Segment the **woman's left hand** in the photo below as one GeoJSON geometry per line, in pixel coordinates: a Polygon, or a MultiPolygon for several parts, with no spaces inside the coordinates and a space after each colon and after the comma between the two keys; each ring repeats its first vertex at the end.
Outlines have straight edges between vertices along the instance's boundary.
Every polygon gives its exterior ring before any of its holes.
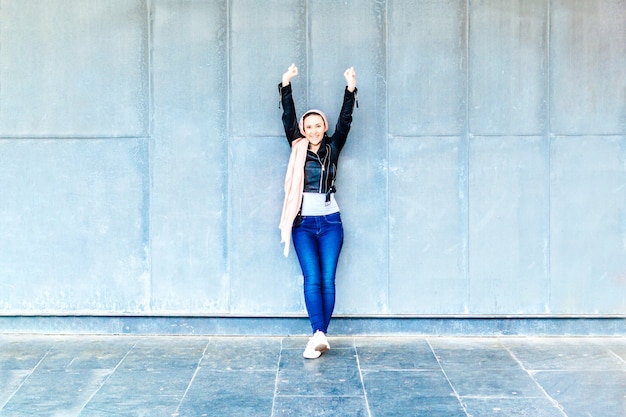
{"type": "Polygon", "coordinates": [[[355,72],[354,67],[350,67],[344,72],[344,76],[346,80],[347,83],[347,87],[350,92],[354,92],[354,91],[356,87],[356,76],[355,72]]]}

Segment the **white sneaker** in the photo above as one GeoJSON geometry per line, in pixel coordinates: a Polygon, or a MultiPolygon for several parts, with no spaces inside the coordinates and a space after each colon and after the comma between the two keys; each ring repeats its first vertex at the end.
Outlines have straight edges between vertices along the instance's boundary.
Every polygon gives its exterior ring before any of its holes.
{"type": "Polygon", "coordinates": [[[316,345],[316,343],[313,336],[309,340],[303,353],[304,358],[309,359],[316,359],[320,357],[322,352],[315,349],[316,345]]]}
{"type": "Polygon", "coordinates": [[[331,349],[326,336],[322,331],[318,330],[319,331],[316,331],[312,338],[314,345],[315,350],[320,352],[323,353],[331,349]]]}

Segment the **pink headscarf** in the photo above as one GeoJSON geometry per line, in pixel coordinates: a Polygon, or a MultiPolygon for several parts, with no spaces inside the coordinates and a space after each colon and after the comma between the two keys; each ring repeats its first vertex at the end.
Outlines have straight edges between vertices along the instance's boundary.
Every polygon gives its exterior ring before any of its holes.
{"type": "Polygon", "coordinates": [[[304,113],[301,117],[299,121],[299,128],[300,132],[303,136],[305,135],[303,123],[305,118],[309,115],[312,114],[317,114],[321,116],[325,124],[326,129],[327,131],[329,127],[327,119],[325,114],[320,110],[315,109],[311,109],[304,113]]]}

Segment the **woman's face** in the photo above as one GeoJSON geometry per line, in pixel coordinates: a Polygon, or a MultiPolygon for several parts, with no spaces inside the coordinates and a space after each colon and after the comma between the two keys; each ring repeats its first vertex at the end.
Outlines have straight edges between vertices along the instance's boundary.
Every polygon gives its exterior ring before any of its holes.
{"type": "Polygon", "coordinates": [[[315,146],[320,144],[322,140],[327,129],[325,125],[324,120],[320,115],[315,114],[311,114],[306,117],[303,122],[303,127],[306,139],[310,142],[311,145],[315,146]]]}

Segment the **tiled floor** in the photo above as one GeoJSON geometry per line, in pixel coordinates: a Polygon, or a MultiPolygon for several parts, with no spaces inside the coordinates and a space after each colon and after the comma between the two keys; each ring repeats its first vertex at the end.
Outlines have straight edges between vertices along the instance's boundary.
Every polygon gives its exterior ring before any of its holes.
{"type": "Polygon", "coordinates": [[[301,355],[306,338],[292,337],[90,336],[44,336],[0,335],[0,416],[151,416],[200,416],[275,417],[338,416],[342,417],[435,416],[626,417],[626,338],[501,337],[497,338],[445,337],[356,337],[330,338],[332,349],[317,360],[304,360],[301,355]]]}

